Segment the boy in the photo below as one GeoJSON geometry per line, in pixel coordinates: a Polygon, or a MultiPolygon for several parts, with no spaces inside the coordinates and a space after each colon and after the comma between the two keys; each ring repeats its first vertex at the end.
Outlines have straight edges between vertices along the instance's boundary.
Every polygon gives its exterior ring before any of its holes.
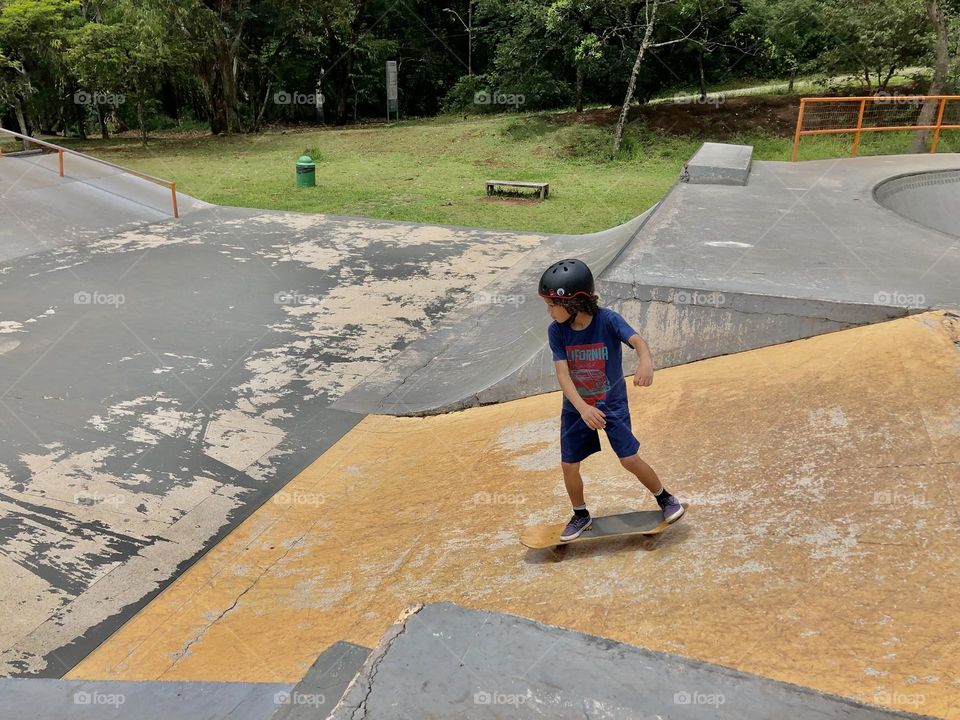
{"type": "Polygon", "coordinates": [[[591,527],[592,521],[584,500],[580,461],[600,450],[598,429],[603,429],[622,466],[634,474],[656,498],[666,522],[674,522],[684,514],[681,503],[665,489],[655,472],[638,456],[639,442],[632,433],[625,382],[621,364],[621,341],[636,350],[639,362],[634,378],[635,386],[651,386],[653,377],[652,359],[647,344],[616,311],[599,307],[591,271],[583,262],[569,258],[553,264],[540,276],[539,295],[544,298],[553,322],[549,327],[548,334],[558,379],[564,395],[561,423],[561,463],[565,486],[573,506],[574,514],[561,536],[562,541],[572,540],[591,527]]]}

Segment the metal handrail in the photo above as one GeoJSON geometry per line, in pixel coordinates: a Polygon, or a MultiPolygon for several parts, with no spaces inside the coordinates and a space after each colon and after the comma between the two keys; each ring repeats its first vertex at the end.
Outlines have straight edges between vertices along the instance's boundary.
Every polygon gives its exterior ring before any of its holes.
{"type": "MultiPolygon", "coordinates": [[[[176,183],[121,166],[99,158],[6,129],[0,128],[1,133],[57,151],[59,163],[59,176],[64,178],[64,154],[70,154],[87,159],[166,187],[171,190],[173,212],[174,218],[179,218],[176,188],[176,183]]],[[[4,155],[0,147],[0,159],[4,155]]]]}

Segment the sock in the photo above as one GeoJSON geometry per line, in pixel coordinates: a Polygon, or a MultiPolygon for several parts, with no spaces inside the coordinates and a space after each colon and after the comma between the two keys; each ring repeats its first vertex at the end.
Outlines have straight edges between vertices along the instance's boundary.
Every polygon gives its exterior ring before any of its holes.
{"type": "Polygon", "coordinates": [[[585,504],[580,506],[574,506],[573,508],[575,516],[582,517],[588,517],[589,513],[585,504]]]}
{"type": "Polygon", "coordinates": [[[654,494],[655,499],[657,500],[659,504],[662,504],[668,500],[672,495],[666,490],[665,486],[661,484],[661,492],[654,494]]]}

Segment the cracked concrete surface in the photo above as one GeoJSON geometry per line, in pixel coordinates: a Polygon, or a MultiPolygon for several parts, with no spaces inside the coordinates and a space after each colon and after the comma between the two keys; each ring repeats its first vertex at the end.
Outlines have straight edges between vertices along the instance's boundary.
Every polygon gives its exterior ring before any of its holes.
{"type": "Polygon", "coordinates": [[[495,274],[508,269],[544,239],[536,235],[210,207],[180,220],[131,229],[91,242],[70,243],[10,261],[0,276],[0,331],[12,341],[0,359],[0,559],[0,578],[8,588],[1,603],[18,618],[0,631],[0,674],[59,676],[361,418],[329,407],[334,400],[469,298],[495,274]]]}

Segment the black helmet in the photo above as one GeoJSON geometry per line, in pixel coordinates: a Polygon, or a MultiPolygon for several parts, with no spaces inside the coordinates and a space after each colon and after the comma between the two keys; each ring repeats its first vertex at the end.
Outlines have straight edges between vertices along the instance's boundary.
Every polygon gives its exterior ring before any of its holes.
{"type": "Polygon", "coordinates": [[[592,273],[587,265],[581,261],[574,259],[567,259],[556,262],[552,265],[542,274],[539,285],[539,296],[550,298],[565,298],[574,297],[579,295],[590,296],[594,295],[594,279],[592,273]]]}

